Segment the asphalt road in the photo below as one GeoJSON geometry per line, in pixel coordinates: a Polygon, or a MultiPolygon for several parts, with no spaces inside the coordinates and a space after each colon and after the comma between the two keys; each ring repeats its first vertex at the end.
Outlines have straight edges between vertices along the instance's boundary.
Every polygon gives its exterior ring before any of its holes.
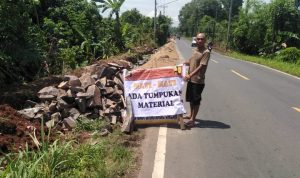
{"type": "MultiPolygon", "coordinates": [[[[182,131],[173,125],[162,127],[146,127],[146,137],[143,143],[143,162],[139,177],[194,178],[256,178],[260,177],[269,178],[283,178],[300,177],[300,79],[259,65],[226,57],[213,52],[208,67],[206,77],[206,84],[203,94],[203,98],[197,118],[196,126],[188,130],[182,131]],[[160,141],[162,128],[166,129],[165,140],[160,141]],[[154,173],[158,169],[154,167],[162,168],[159,174],[154,173]],[[156,156],[162,150],[161,157],[156,156]]],[[[177,40],[177,49],[184,59],[190,57],[192,49],[189,41],[177,40]]]]}

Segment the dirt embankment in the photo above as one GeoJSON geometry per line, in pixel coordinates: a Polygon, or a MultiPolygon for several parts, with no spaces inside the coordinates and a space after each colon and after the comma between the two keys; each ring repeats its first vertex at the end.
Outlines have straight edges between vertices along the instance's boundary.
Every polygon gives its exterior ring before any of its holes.
{"type": "Polygon", "coordinates": [[[139,69],[156,68],[161,67],[172,66],[176,65],[176,63],[179,58],[179,56],[177,52],[176,51],[176,42],[173,40],[170,41],[170,42],[160,48],[152,55],[147,63],[139,67],[139,69]]]}
{"type": "MultiPolygon", "coordinates": [[[[1,153],[0,151],[0,156],[4,153],[13,152],[17,152],[19,149],[24,150],[26,147],[26,142],[29,149],[33,149],[37,147],[36,146],[32,138],[30,136],[35,137],[39,140],[41,140],[41,127],[40,122],[36,120],[32,121],[30,121],[21,116],[16,110],[11,107],[7,105],[0,105],[0,147],[1,153]]],[[[52,136],[50,140],[50,141],[54,140],[54,136],[52,136]]],[[[45,132],[47,135],[47,130],[46,128],[45,132]]]]}

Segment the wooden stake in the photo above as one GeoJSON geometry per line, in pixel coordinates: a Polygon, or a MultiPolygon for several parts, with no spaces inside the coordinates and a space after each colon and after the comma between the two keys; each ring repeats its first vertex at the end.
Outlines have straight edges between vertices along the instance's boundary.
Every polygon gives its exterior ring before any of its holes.
{"type": "Polygon", "coordinates": [[[183,119],[183,115],[181,114],[177,116],[177,120],[178,119],[181,130],[185,130],[184,120],[183,119]]]}

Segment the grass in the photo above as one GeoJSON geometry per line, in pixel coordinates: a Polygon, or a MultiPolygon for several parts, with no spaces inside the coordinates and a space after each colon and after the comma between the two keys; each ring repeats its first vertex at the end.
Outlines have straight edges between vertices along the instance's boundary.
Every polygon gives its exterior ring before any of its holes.
{"type": "MultiPolygon", "coordinates": [[[[122,177],[128,174],[128,172],[134,168],[135,162],[135,156],[133,151],[130,147],[125,145],[124,140],[129,136],[124,134],[119,130],[117,129],[106,137],[101,137],[95,133],[92,139],[95,144],[86,143],[82,144],[77,143],[75,139],[67,140],[69,141],[57,140],[50,145],[48,142],[36,143],[40,147],[35,151],[29,151],[28,148],[25,150],[15,154],[11,153],[0,159],[0,165],[4,165],[0,170],[0,177],[20,178],[18,177],[27,178],[34,178],[38,177],[42,178],[61,177],[93,177],[97,178],[122,177]]],[[[86,130],[96,133],[102,128],[98,128],[105,125],[104,121],[95,120],[94,122],[85,120],[85,121],[78,124],[77,129],[74,134],[78,134],[78,131],[84,131],[86,130]]]]}
{"type": "Polygon", "coordinates": [[[235,52],[230,52],[225,54],[228,55],[228,56],[242,60],[248,61],[260,64],[276,69],[287,73],[292,75],[300,77],[300,65],[286,62],[281,61],[269,58],[259,57],[255,56],[251,56],[235,52]]]}

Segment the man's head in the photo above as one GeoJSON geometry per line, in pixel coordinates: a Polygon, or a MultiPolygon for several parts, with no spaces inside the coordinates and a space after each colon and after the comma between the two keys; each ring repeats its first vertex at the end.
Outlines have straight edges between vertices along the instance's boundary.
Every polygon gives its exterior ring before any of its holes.
{"type": "Polygon", "coordinates": [[[205,46],[206,38],[204,33],[198,33],[196,37],[197,45],[198,48],[203,48],[205,46]]]}

